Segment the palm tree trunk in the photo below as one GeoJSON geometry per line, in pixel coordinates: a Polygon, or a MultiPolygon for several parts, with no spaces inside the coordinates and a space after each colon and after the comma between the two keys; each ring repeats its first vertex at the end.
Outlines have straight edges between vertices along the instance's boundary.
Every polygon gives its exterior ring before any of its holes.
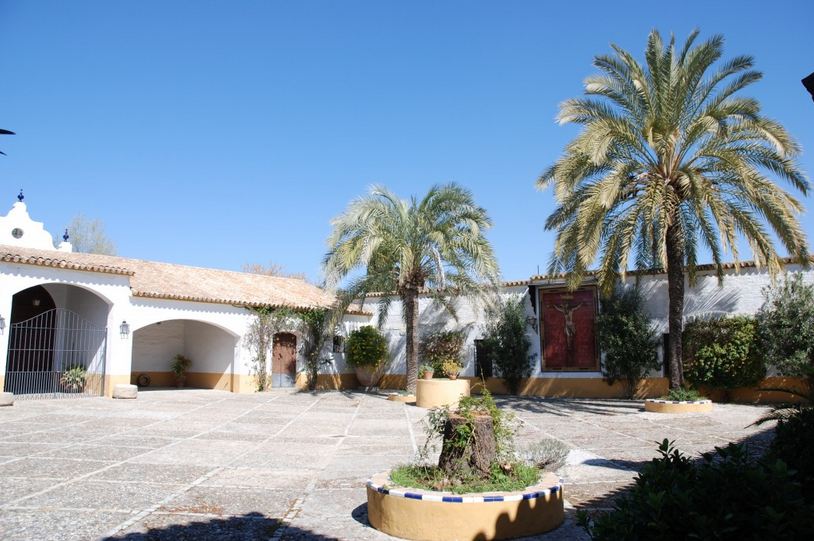
{"type": "Polygon", "coordinates": [[[668,307],[668,325],[669,339],[668,358],[670,369],[670,389],[682,387],[684,381],[683,376],[682,345],[683,319],[684,289],[684,272],[683,268],[684,252],[683,234],[676,222],[668,227],[666,233],[667,271],[669,309],[668,307]]]}
{"type": "Polygon", "coordinates": [[[411,288],[407,288],[402,294],[402,302],[405,316],[406,330],[406,364],[407,390],[409,394],[414,394],[416,390],[418,370],[417,346],[418,340],[418,295],[417,289],[411,288]]]}

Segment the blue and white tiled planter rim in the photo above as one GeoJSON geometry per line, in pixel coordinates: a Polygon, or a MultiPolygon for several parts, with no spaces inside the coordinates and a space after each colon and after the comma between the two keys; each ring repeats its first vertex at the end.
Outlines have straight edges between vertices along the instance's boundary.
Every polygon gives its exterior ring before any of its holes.
{"type": "Polygon", "coordinates": [[[562,479],[557,483],[551,486],[545,487],[538,485],[521,492],[501,494],[485,494],[481,496],[469,495],[455,495],[450,493],[426,491],[411,491],[403,487],[386,488],[381,482],[377,483],[375,478],[367,481],[367,486],[380,494],[409,499],[445,503],[483,503],[508,502],[546,498],[562,491],[562,479]]]}
{"type": "Polygon", "coordinates": [[[713,402],[708,399],[689,401],[678,401],[662,399],[646,399],[646,402],[661,404],[710,404],[713,402]]]}

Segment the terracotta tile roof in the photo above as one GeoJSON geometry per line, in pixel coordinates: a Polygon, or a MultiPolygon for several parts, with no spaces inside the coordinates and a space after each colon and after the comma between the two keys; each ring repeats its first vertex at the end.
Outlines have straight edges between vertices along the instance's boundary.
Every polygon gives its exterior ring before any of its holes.
{"type": "Polygon", "coordinates": [[[296,308],[330,307],[335,303],[335,296],[301,279],[254,274],[216,269],[204,268],[96,254],[72,253],[7,246],[0,246],[0,261],[84,271],[128,275],[132,292],[135,297],[156,298],[235,305],[260,306],[284,306],[296,308]]]}
{"type": "Polygon", "coordinates": [[[79,254],[55,251],[42,250],[0,245],[0,262],[16,263],[93,272],[126,275],[133,275],[133,271],[115,260],[123,259],[91,254],[79,254]]]}
{"type": "MultiPolygon", "coordinates": [[[[503,286],[509,286],[528,285],[535,282],[553,280],[562,280],[567,277],[564,273],[547,275],[535,275],[526,280],[520,280],[509,282],[505,282],[503,286]]],[[[758,267],[754,261],[742,261],[737,265],[733,262],[725,262],[721,264],[723,271],[730,270],[752,268],[758,267]]],[[[645,269],[643,270],[631,270],[626,273],[631,276],[642,275],[654,275],[667,274],[663,269],[645,269]]],[[[711,264],[700,264],[696,265],[696,272],[707,272],[716,270],[716,265],[711,264]]],[[[780,264],[784,266],[797,264],[801,261],[795,258],[788,257],[780,259],[780,264]]],[[[593,270],[586,273],[586,279],[593,279],[598,271],[593,270]]],[[[814,264],[814,256],[809,256],[809,262],[814,264]]],[[[765,269],[765,264],[760,267],[765,269]]]]}

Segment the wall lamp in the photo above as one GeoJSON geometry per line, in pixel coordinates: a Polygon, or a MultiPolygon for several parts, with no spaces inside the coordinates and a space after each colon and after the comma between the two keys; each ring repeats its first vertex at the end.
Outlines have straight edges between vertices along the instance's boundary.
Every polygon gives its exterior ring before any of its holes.
{"type": "Polygon", "coordinates": [[[532,315],[529,315],[526,319],[526,321],[527,325],[531,327],[535,332],[536,333],[538,332],[537,325],[537,320],[536,316],[532,315]]]}
{"type": "Polygon", "coordinates": [[[120,326],[120,337],[123,339],[129,338],[128,337],[130,333],[130,327],[126,320],[123,320],[120,326]]]}
{"type": "Polygon", "coordinates": [[[6,327],[6,322],[5,318],[1,315],[0,316],[0,335],[3,335],[6,327]]]}

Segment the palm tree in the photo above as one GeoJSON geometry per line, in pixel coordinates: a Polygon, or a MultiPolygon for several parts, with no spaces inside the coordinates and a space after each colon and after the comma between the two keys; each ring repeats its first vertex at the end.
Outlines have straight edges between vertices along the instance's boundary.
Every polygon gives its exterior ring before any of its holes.
{"type": "MultiPolygon", "coordinates": [[[[15,132],[3,129],[0,129],[0,135],[15,135],[15,132]]],[[[0,151],[0,155],[4,155],[6,154],[2,151],[0,151]]]]}
{"type": "Polygon", "coordinates": [[[402,200],[384,187],[373,187],[368,195],[352,202],[343,214],[333,220],[333,232],[329,239],[329,250],[324,260],[327,287],[334,287],[354,270],[364,268],[364,274],[352,281],[344,292],[346,299],[363,298],[370,292],[383,292],[380,303],[379,325],[383,325],[393,295],[401,299],[406,328],[407,390],[414,393],[417,376],[417,353],[419,308],[418,298],[422,290],[427,290],[454,314],[453,297],[461,295],[476,295],[495,285],[499,276],[498,266],[490,244],[483,234],[491,224],[485,210],[475,204],[469,191],[455,184],[434,187],[421,199],[402,200]]]}
{"type": "Polygon", "coordinates": [[[603,291],[609,292],[630,266],[665,269],[668,277],[670,387],[675,388],[683,384],[681,339],[686,265],[690,284],[694,283],[697,259],[701,251],[710,252],[720,281],[723,277],[722,254],[729,250],[738,265],[738,240],[747,239],[756,263],[776,273],[782,265],[770,235],[772,231],[790,254],[807,263],[806,237],[797,218],[803,205],[768,177],[780,178],[805,195],[810,185],[794,160],[800,148],[780,124],[762,115],[757,100],[735,95],[742,89],[761,78],[750,56],[739,56],[720,64],[724,39],[719,34],[696,46],[697,31],[693,31],[679,51],[673,37],[666,47],[658,31],[649,34],[643,66],[628,52],[612,44],[615,54],[595,57],[594,64],[603,73],[587,78],[584,88],[589,97],[562,102],[557,121],[581,125],[581,133],[567,145],[561,158],[540,176],[537,185],[542,189],[552,184],[559,207],[547,218],[546,229],[558,232],[550,270],[566,272],[569,287],[576,288],[599,256],[597,279],[603,291]]]}

